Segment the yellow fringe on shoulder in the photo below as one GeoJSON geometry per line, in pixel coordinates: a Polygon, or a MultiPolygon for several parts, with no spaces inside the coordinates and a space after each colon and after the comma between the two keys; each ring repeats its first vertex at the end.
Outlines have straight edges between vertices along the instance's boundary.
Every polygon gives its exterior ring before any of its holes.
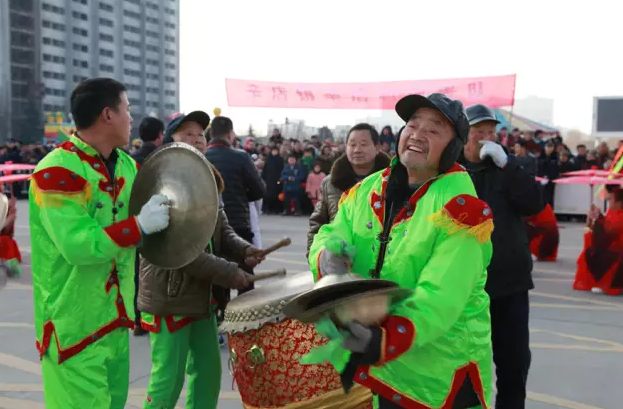
{"type": "Polygon", "coordinates": [[[442,209],[428,217],[428,220],[432,222],[437,227],[447,230],[448,234],[453,234],[460,233],[473,235],[481,244],[489,241],[494,227],[493,219],[489,219],[475,226],[471,226],[451,217],[445,209],[442,209]]]}
{"type": "Polygon", "coordinates": [[[55,191],[45,191],[40,189],[37,184],[35,179],[31,177],[30,181],[31,189],[30,193],[33,197],[34,202],[40,207],[51,208],[58,208],[62,206],[66,200],[70,197],[82,206],[86,206],[86,203],[91,199],[92,193],[92,188],[90,183],[87,183],[82,191],[73,192],[55,191]]]}
{"type": "Polygon", "coordinates": [[[362,182],[359,182],[349,189],[342,194],[338,203],[338,207],[343,203],[348,200],[352,199],[356,196],[356,192],[359,187],[361,183],[362,182]]]}

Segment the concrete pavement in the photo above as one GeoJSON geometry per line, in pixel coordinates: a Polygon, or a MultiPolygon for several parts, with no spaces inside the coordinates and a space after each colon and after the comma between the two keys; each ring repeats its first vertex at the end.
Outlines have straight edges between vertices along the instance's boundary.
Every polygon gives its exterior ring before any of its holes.
{"type": "MultiPolygon", "coordinates": [[[[529,383],[529,402],[527,407],[531,409],[619,409],[623,408],[623,303],[623,298],[575,292],[571,288],[577,255],[581,251],[583,226],[578,224],[563,224],[559,263],[537,263],[534,274],[536,287],[531,296],[531,323],[533,360],[529,383]]],[[[13,282],[0,292],[0,409],[44,409],[40,371],[35,344],[30,266],[30,243],[27,218],[27,202],[19,202],[16,235],[24,256],[24,277],[18,282],[13,282]]],[[[291,246],[276,253],[261,266],[260,270],[270,270],[281,267],[287,268],[290,274],[304,273],[308,268],[304,258],[307,223],[306,218],[262,216],[262,238],[266,247],[287,235],[294,241],[291,246]]],[[[149,377],[150,365],[150,348],[148,337],[131,338],[131,389],[127,408],[140,408],[149,377]]],[[[232,389],[232,378],[224,369],[219,409],[242,409],[237,391],[232,389]]],[[[227,348],[222,349],[222,367],[227,368],[227,348]]],[[[183,396],[177,407],[183,408],[183,396]]]]}

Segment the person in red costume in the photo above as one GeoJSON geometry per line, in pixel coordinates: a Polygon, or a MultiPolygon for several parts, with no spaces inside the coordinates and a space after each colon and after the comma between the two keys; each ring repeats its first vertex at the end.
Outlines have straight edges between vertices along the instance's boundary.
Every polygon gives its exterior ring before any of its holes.
{"type": "Polygon", "coordinates": [[[12,196],[9,201],[8,213],[0,231],[0,261],[6,263],[11,269],[14,275],[19,276],[21,275],[21,269],[20,265],[22,261],[21,254],[17,243],[14,239],[14,227],[17,213],[16,204],[16,200],[14,196],[12,196]]]}
{"type": "Polygon", "coordinates": [[[607,189],[607,197],[609,204],[609,208],[605,216],[601,214],[599,208],[593,205],[587,216],[587,225],[590,230],[584,235],[584,249],[577,261],[577,270],[573,286],[574,290],[591,291],[595,293],[605,293],[609,295],[618,295],[623,293],[623,189],[619,187],[608,187],[607,189]]]}
{"type": "Polygon", "coordinates": [[[526,218],[528,238],[530,243],[530,249],[534,259],[538,261],[556,261],[560,238],[557,220],[551,205],[547,204],[543,211],[535,215],[526,218]]]}

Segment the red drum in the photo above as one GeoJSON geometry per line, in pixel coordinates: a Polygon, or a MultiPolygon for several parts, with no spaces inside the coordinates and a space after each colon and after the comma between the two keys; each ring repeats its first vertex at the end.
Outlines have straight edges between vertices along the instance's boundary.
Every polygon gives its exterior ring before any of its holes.
{"type": "Polygon", "coordinates": [[[324,344],[328,341],[316,332],[313,326],[283,317],[282,308],[293,297],[313,287],[312,273],[308,273],[281,280],[246,293],[233,299],[226,308],[224,321],[221,325],[220,331],[228,334],[230,353],[229,368],[238,387],[245,409],[265,408],[328,409],[372,409],[372,396],[370,391],[357,384],[347,395],[343,391],[339,375],[330,364],[316,365],[303,365],[298,360],[316,347],[324,344]]]}

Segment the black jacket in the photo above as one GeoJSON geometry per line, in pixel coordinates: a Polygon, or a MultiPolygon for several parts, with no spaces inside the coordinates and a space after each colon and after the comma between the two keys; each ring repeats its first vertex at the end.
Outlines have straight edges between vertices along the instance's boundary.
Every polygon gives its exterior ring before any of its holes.
{"type": "Polygon", "coordinates": [[[250,230],[249,202],[262,199],[266,193],[264,184],[251,158],[246,152],[233,149],[227,141],[221,140],[212,140],[207,149],[206,157],[222,176],[225,186],[222,194],[225,212],[231,226],[238,234],[250,230]]]}
{"type": "Polygon", "coordinates": [[[509,156],[507,164],[504,169],[498,168],[489,157],[480,163],[470,163],[463,158],[459,161],[469,172],[479,198],[487,203],[493,211],[494,229],[492,236],[493,254],[491,262],[488,268],[488,280],[485,288],[492,299],[530,290],[534,287],[531,273],[533,265],[525,224],[524,217],[537,214],[544,209],[545,203],[542,186],[525,170],[516,162],[513,156],[509,156]]]}
{"type": "Polygon", "coordinates": [[[139,149],[135,153],[131,155],[132,157],[138,164],[142,166],[146,158],[158,148],[153,142],[143,142],[139,149]]]}

